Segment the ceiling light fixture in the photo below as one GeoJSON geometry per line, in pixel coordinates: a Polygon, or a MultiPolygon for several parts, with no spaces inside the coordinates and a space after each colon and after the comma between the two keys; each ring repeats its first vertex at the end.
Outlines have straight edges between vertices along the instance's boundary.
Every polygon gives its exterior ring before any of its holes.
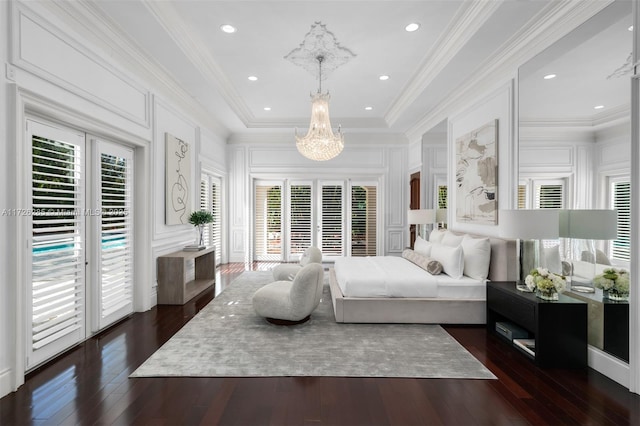
{"type": "Polygon", "coordinates": [[[373,107],[369,106],[368,106],[364,108],[365,110],[369,111],[373,110],[373,107]]]}
{"type": "Polygon", "coordinates": [[[249,75],[248,80],[252,81],[256,81],[259,79],[255,76],[250,76],[249,75]]]}
{"type": "Polygon", "coordinates": [[[271,111],[271,107],[264,107],[264,110],[267,111],[271,111]]]}
{"type": "Polygon", "coordinates": [[[224,32],[227,33],[234,33],[238,30],[232,25],[228,24],[223,24],[225,25],[221,25],[220,29],[224,32]]]}
{"type": "Polygon", "coordinates": [[[333,158],[340,154],[344,147],[344,137],[339,126],[335,135],[332,129],[329,114],[329,92],[322,93],[322,80],[332,71],[345,64],[356,55],[348,49],[341,46],[333,33],[327,30],[325,25],[320,22],[315,22],[300,45],[287,54],[284,58],[303,68],[319,79],[318,92],[311,95],[312,107],[309,129],[304,137],[299,136],[296,128],[295,133],[297,150],[305,157],[317,161],[325,161],[333,158]]]}
{"type": "Polygon", "coordinates": [[[594,107],[594,109],[599,110],[599,109],[603,109],[604,107],[604,105],[598,105],[594,107]]]}
{"type": "Polygon", "coordinates": [[[303,137],[298,136],[297,129],[295,133],[297,150],[304,156],[312,160],[321,161],[332,159],[341,153],[344,147],[344,136],[339,125],[335,135],[331,127],[328,102],[330,98],[329,92],[323,93],[321,89],[322,75],[322,63],[325,57],[321,55],[316,58],[318,62],[319,72],[319,85],[317,93],[312,96],[312,109],[309,129],[307,135],[303,137]]]}
{"type": "Polygon", "coordinates": [[[379,78],[379,80],[384,81],[389,80],[390,77],[387,75],[380,75],[379,78]]]}
{"type": "Polygon", "coordinates": [[[409,32],[413,32],[419,29],[420,28],[420,24],[416,23],[409,23],[405,28],[406,31],[409,32]]]}
{"type": "Polygon", "coordinates": [[[628,31],[633,31],[634,26],[632,25],[628,27],[628,31]]]}
{"type": "Polygon", "coordinates": [[[555,78],[556,76],[556,74],[549,74],[542,77],[546,80],[549,80],[555,78]]]}

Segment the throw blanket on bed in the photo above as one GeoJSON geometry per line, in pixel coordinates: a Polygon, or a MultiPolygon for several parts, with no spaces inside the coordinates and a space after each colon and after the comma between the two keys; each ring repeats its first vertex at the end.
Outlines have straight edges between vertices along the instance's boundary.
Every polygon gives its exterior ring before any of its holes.
{"type": "Polygon", "coordinates": [[[377,256],[375,257],[356,257],[336,259],[334,267],[337,281],[345,297],[350,297],[438,297],[438,284],[436,278],[418,266],[400,257],[390,256],[377,256]]]}

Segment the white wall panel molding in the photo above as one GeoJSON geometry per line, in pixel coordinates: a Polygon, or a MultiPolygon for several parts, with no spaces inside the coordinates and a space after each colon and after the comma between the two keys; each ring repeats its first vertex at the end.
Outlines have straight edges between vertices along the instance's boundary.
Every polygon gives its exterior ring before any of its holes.
{"type": "Polygon", "coordinates": [[[150,123],[149,102],[150,92],[94,53],[91,49],[81,44],[57,28],[21,3],[14,3],[11,28],[12,45],[11,60],[14,65],[61,87],[135,123],[149,128],[150,123]]]}
{"type": "MultiPolygon", "coordinates": [[[[386,156],[386,160],[389,170],[394,172],[388,174],[386,182],[386,188],[384,188],[386,199],[386,217],[385,229],[390,229],[393,227],[404,227],[406,223],[406,212],[409,208],[409,203],[408,199],[409,193],[409,179],[407,163],[408,163],[407,154],[408,149],[406,148],[396,148],[387,150],[386,156]]],[[[391,247],[391,243],[389,239],[389,247],[391,247]]]]}
{"type": "Polygon", "coordinates": [[[199,189],[199,174],[197,174],[198,146],[198,126],[187,116],[168,102],[154,95],[153,110],[153,122],[152,165],[151,176],[153,176],[153,201],[154,205],[153,214],[153,239],[158,240],[171,237],[177,233],[185,232],[193,226],[187,224],[170,226],[165,224],[165,168],[166,160],[165,145],[165,134],[168,133],[191,145],[192,187],[189,194],[191,198],[190,209],[195,208],[199,189]]]}
{"type": "Polygon", "coordinates": [[[597,166],[599,171],[609,170],[620,171],[625,170],[629,171],[631,166],[629,141],[624,141],[622,142],[600,143],[596,144],[595,149],[596,151],[595,158],[597,162],[597,166]]]}
{"type": "Polygon", "coordinates": [[[552,2],[508,41],[503,46],[502,50],[487,58],[485,62],[477,68],[483,71],[475,74],[456,90],[448,95],[446,100],[430,111],[426,111],[422,119],[417,121],[406,133],[410,140],[421,135],[447,117],[469,105],[469,100],[482,97],[496,86],[514,77],[518,67],[545,49],[553,43],[609,5],[614,0],[573,0],[564,2],[552,2]]]}
{"type": "Polygon", "coordinates": [[[559,147],[557,146],[538,145],[534,146],[520,146],[520,161],[519,159],[520,172],[528,172],[532,169],[536,171],[547,172],[562,170],[571,172],[575,165],[575,148],[572,146],[559,147]]]}
{"type": "Polygon", "coordinates": [[[77,0],[70,2],[41,2],[41,7],[45,8],[44,15],[51,19],[55,19],[63,24],[69,29],[69,33],[77,34],[73,38],[81,39],[100,47],[108,61],[116,60],[128,70],[135,73],[138,79],[148,85],[153,85],[154,90],[158,90],[198,120],[224,138],[228,137],[228,130],[209,114],[203,112],[202,106],[181,87],[183,86],[153,60],[149,57],[145,51],[139,49],[135,41],[122,33],[117,24],[97,6],[90,1],[82,0],[77,0]]]}
{"type": "MultiPolygon", "coordinates": [[[[396,254],[401,254],[405,247],[404,238],[405,232],[403,229],[397,228],[391,229],[392,228],[387,229],[386,236],[387,246],[385,251],[385,255],[396,254]]],[[[408,230],[408,224],[407,227],[408,230]]]]}
{"type": "Polygon", "coordinates": [[[583,145],[576,147],[576,157],[574,191],[573,203],[569,202],[575,209],[586,209],[590,208],[594,205],[597,174],[593,172],[596,170],[594,156],[594,145],[583,145]]]}
{"type": "Polygon", "coordinates": [[[228,259],[231,262],[242,262],[249,258],[249,232],[250,214],[252,183],[249,178],[248,161],[248,151],[247,147],[241,146],[229,146],[227,152],[229,168],[228,183],[228,204],[230,208],[227,224],[228,223],[229,248],[228,259]]]}
{"type": "Polygon", "coordinates": [[[269,147],[259,146],[248,146],[249,166],[252,171],[258,168],[279,168],[286,167],[290,169],[314,170],[326,171],[328,168],[337,170],[346,168],[352,170],[362,167],[384,167],[384,149],[380,148],[347,148],[337,157],[328,162],[318,162],[310,160],[302,156],[294,146],[282,147],[284,146],[273,146],[269,147]]]}
{"type": "Polygon", "coordinates": [[[0,373],[0,397],[8,394],[14,390],[12,385],[13,379],[13,373],[11,369],[3,369],[0,373]]]}

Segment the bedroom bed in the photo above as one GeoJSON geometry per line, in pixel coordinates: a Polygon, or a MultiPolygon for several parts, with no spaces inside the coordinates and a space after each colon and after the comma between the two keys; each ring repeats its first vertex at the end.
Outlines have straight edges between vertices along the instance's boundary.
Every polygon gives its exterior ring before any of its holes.
{"type": "MultiPolygon", "coordinates": [[[[482,241],[491,248],[482,273],[467,272],[467,268],[456,270],[456,263],[446,260],[454,256],[452,249],[446,248],[448,258],[439,257],[444,267],[442,273],[433,275],[427,272],[427,264],[415,259],[420,257],[411,250],[405,250],[403,257],[393,256],[358,257],[337,259],[334,267],[330,269],[330,289],[336,321],[350,323],[423,323],[446,324],[484,324],[486,320],[486,280],[499,281],[511,281],[516,279],[516,242],[512,240],[466,234],[450,231],[440,231],[439,235],[432,235],[431,239],[440,241],[433,246],[445,251],[442,239],[445,235],[449,238],[447,247],[463,246],[461,240],[468,244],[482,241]]],[[[478,259],[472,256],[472,249],[462,255],[470,269],[478,259]]]]}

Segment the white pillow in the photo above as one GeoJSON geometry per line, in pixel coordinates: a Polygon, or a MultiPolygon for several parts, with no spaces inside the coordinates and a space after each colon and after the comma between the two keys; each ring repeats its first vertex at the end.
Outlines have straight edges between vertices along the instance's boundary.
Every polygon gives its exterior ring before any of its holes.
{"type": "Polygon", "coordinates": [[[441,241],[441,245],[442,244],[452,247],[455,247],[460,245],[463,239],[466,234],[461,235],[457,235],[449,231],[446,231],[444,236],[441,241]]]}
{"type": "Polygon", "coordinates": [[[464,254],[464,275],[478,280],[487,279],[489,270],[491,254],[491,247],[489,238],[474,238],[468,235],[465,235],[461,244],[464,254]]]}
{"type": "Polygon", "coordinates": [[[429,241],[433,243],[441,243],[443,238],[444,238],[445,233],[446,232],[438,229],[433,229],[430,234],[429,237],[429,241]]]}
{"type": "Polygon", "coordinates": [[[431,254],[432,246],[431,242],[425,240],[419,236],[417,236],[414,245],[414,251],[427,257],[430,257],[431,254]]]}
{"type": "Polygon", "coordinates": [[[446,246],[442,244],[433,244],[431,250],[431,258],[441,263],[444,272],[451,277],[455,279],[459,279],[463,276],[464,266],[464,256],[462,246],[452,247],[446,246]]]}

